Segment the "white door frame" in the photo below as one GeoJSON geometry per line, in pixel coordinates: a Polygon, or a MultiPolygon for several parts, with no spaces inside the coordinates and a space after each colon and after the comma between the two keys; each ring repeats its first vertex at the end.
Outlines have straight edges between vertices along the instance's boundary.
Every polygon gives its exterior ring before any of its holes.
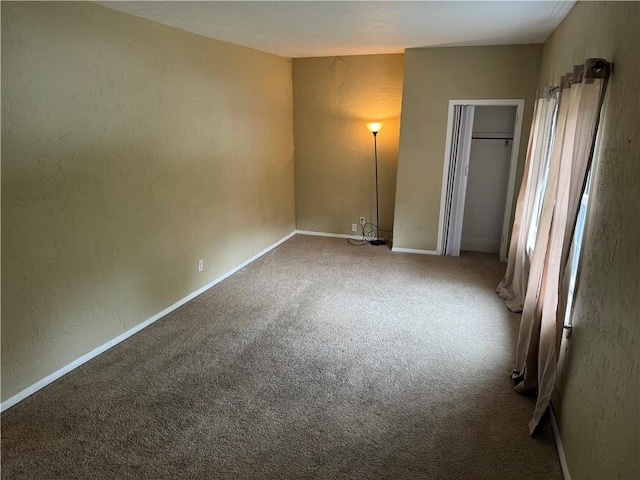
{"type": "Polygon", "coordinates": [[[437,255],[443,255],[443,235],[446,194],[450,162],[454,109],[456,105],[491,106],[516,106],[516,115],[513,137],[513,143],[509,171],[500,248],[500,258],[503,262],[507,260],[508,248],[509,229],[513,206],[513,199],[515,188],[515,180],[517,167],[525,99],[484,99],[480,100],[449,100],[447,129],[443,170],[437,245],[437,255]]]}

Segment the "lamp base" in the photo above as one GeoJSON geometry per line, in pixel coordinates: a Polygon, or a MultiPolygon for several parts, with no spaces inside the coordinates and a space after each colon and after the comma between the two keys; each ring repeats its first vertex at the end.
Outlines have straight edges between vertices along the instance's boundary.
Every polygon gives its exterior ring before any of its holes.
{"type": "Polygon", "coordinates": [[[375,246],[384,245],[386,244],[386,241],[381,239],[375,239],[377,240],[373,240],[369,241],[370,244],[375,246]]]}

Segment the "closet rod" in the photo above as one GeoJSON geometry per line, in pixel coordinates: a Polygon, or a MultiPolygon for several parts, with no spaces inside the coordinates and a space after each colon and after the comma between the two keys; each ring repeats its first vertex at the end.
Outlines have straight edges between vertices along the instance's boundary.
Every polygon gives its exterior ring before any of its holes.
{"type": "Polygon", "coordinates": [[[472,139],[482,139],[499,140],[513,140],[513,137],[480,137],[472,136],[472,139]]]}

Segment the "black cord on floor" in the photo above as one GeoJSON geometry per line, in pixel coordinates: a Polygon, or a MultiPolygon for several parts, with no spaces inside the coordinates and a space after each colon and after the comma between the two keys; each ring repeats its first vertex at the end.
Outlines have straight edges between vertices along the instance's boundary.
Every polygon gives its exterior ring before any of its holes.
{"type": "Polygon", "coordinates": [[[374,240],[378,237],[378,232],[389,234],[387,235],[381,235],[381,239],[385,240],[385,242],[390,243],[392,238],[392,231],[379,228],[373,223],[367,222],[362,227],[362,240],[347,239],[347,244],[354,246],[363,246],[369,244],[369,242],[374,240]]]}

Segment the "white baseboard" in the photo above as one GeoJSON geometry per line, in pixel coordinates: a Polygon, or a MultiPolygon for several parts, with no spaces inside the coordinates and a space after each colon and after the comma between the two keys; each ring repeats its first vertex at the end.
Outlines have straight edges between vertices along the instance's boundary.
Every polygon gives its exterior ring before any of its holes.
{"type": "Polygon", "coordinates": [[[411,249],[407,248],[395,247],[396,246],[392,247],[392,252],[401,253],[426,254],[424,255],[440,255],[440,253],[436,251],[432,250],[411,249]]]}
{"type": "Polygon", "coordinates": [[[204,286],[184,297],[165,309],[148,319],[119,335],[113,339],[83,355],[70,363],[35,383],[1,403],[0,407],[0,411],[4,411],[83,364],[121,342],[150,325],[211,288],[281,244],[296,234],[296,231],[294,231],[237,266],[204,286]]]}
{"type": "Polygon", "coordinates": [[[571,480],[571,477],[565,455],[563,446],[558,427],[557,420],[553,406],[550,406],[550,413],[552,428],[554,435],[557,449],[560,461],[563,476],[565,480],[571,480]]]}
{"type": "Polygon", "coordinates": [[[338,234],[332,233],[320,232],[301,230],[297,230],[293,233],[305,235],[328,237],[359,240],[363,240],[362,235],[356,235],[338,234]]]}
{"type": "MultiPolygon", "coordinates": [[[[295,233],[303,235],[307,235],[327,237],[342,238],[347,239],[362,240],[362,235],[356,236],[341,234],[300,230],[297,230],[295,233]]],[[[440,253],[436,251],[432,250],[428,250],[412,249],[397,247],[392,247],[392,252],[401,253],[412,253],[417,254],[436,255],[440,255],[440,253]]]]}

